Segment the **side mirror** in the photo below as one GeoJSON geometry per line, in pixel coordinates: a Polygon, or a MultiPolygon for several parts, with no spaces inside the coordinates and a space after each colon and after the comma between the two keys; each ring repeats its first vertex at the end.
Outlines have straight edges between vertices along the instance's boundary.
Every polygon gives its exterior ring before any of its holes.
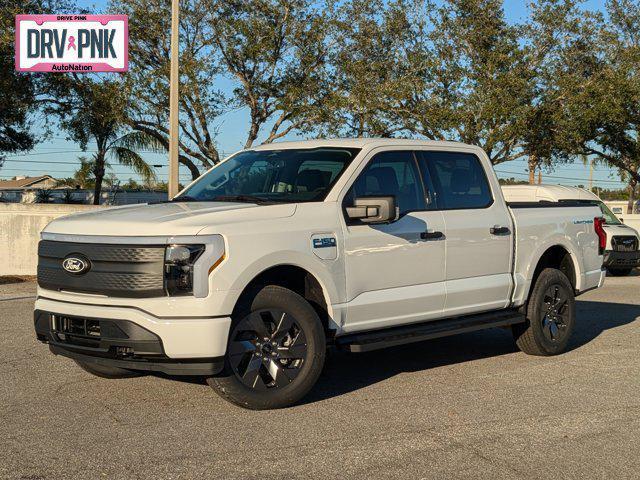
{"type": "Polygon", "coordinates": [[[366,197],[356,198],[352,207],[346,207],[347,216],[352,220],[359,220],[364,223],[385,223],[397,219],[395,196],[385,196],[383,197],[366,197]]]}

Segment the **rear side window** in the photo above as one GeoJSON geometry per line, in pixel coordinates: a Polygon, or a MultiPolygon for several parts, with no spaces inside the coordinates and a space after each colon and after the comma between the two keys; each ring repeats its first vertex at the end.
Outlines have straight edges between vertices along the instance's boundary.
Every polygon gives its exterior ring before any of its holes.
{"type": "Polygon", "coordinates": [[[489,207],[493,202],[490,187],[479,159],[474,154],[451,152],[429,152],[421,151],[418,156],[423,176],[429,174],[430,182],[433,186],[436,208],[445,210],[460,209],[477,209],[489,207]]]}

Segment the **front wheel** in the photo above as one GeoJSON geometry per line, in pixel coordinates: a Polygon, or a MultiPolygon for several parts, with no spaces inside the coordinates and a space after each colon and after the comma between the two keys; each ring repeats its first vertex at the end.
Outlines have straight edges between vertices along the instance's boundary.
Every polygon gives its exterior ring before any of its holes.
{"type": "Polygon", "coordinates": [[[565,275],[557,269],[547,268],[542,271],[536,281],[526,307],[526,322],[512,326],[513,335],[518,347],[524,352],[531,355],[547,356],[559,354],[565,351],[574,328],[575,322],[575,297],[573,287],[565,275]]]}
{"type": "Polygon", "coordinates": [[[318,315],[308,302],[293,291],[277,286],[270,285],[260,289],[251,300],[240,307],[233,319],[225,359],[225,366],[221,374],[206,379],[210,386],[223,398],[242,407],[252,409],[272,409],[290,406],[302,398],[315,384],[323,368],[326,351],[326,340],[324,330],[318,315]]]}
{"type": "Polygon", "coordinates": [[[632,270],[632,268],[607,268],[607,271],[610,275],[615,276],[626,276],[630,274],[632,270]]]}

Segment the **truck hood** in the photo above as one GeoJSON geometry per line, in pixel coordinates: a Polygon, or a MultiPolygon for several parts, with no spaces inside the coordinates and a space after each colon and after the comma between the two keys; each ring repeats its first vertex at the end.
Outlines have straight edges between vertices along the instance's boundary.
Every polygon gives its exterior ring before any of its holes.
{"type": "Polygon", "coordinates": [[[45,228],[43,232],[56,234],[114,236],[163,236],[196,235],[205,228],[223,224],[267,220],[292,216],[296,209],[295,204],[258,205],[246,203],[216,202],[175,202],[169,203],[136,205],[110,208],[75,214],[53,220],[45,228]]]}
{"type": "Polygon", "coordinates": [[[631,227],[623,224],[619,225],[608,224],[604,224],[604,228],[609,236],[620,235],[625,236],[633,235],[638,236],[637,231],[631,227]]]}

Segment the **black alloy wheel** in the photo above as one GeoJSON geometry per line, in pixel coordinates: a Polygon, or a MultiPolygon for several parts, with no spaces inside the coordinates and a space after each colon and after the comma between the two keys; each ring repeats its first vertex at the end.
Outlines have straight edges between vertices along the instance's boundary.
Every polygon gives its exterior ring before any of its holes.
{"type": "Polygon", "coordinates": [[[307,358],[307,340],[304,332],[293,316],[279,309],[266,309],[253,312],[243,318],[236,326],[231,335],[228,350],[229,361],[237,378],[246,386],[256,390],[275,389],[289,385],[298,375],[300,370],[307,358]]]}
{"type": "Polygon", "coordinates": [[[562,341],[567,332],[567,324],[564,317],[567,312],[567,304],[568,300],[563,294],[562,285],[556,284],[552,284],[547,289],[544,296],[544,304],[546,309],[542,321],[542,330],[546,339],[551,342],[557,342],[562,341]]]}
{"type": "Polygon", "coordinates": [[[526,321],[512,326],[512,332],[518,347],[527,354],[544,356],[560,354],[566,350],[575,325],[575,294],[573,286],[565,274],[558,269],[546,268],[538,275],[528,300],[523,309],[526,315],[526,321]]]}
{"type": "Polygon", "coordinates": [[[307,394],[316,382],[324,365],[327,345],[324,327],[316,311],[307,300],[295,292],[280,286],[266,285],[249,292],[237,307],[233,315],[223,372],[207,379],[208,384],[224,399],[244,408],[255,409],[271,409],[291,406],[307,394]]]}

